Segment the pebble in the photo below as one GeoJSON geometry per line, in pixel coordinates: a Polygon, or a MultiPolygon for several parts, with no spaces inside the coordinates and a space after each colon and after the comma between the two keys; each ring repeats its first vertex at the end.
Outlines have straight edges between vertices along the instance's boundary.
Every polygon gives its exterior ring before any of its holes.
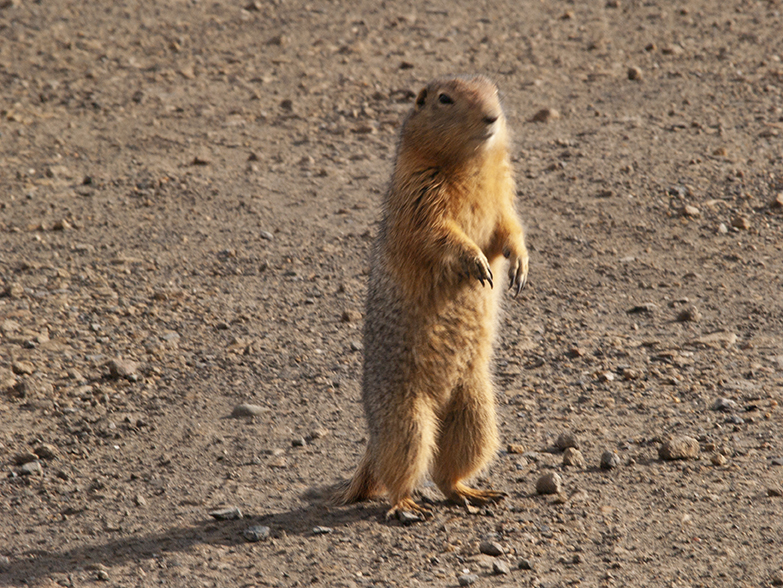
{"type": "Polygon", "coordinates": [[[12,370],[15,374],[20,375],[29,375],[35,373],[35,366],[31,362],[27,361],[15,361],[12,365],[12,370]]]}
{"type": "Polygon", "coordinates": [[[10,558],[4,555],[0,555],[0,571],[5,571],[9,569],[10,567],[11,561],[10,563],[10,558]]]}
{"type": "Polygon", "coordinates": [[[240,404],[234,408],[231,414],[231,418],[253,417],[262,415],[271,411],[269,408],[257,405],[249,404],[240,404]]]}
{"type": "Polygon", "coordinates": [[[729,424],[740,425],[744,424],[746,422],[742,418],[736,415],[731,415],[727,417],[726,416],[725,422],[729,424]]]}
{"type": "Polygon", "coordinates": [[[480,543],[479,547],[479,551],[483,554],[488,555],[494,557],[498,557],[504,554],[504,551],[502,547],[498,542],[485,540],[480,543]]]}
{"type": "Polygon", "coordinates": [[[651,303],[644,303],[639,305],[635,305],[626,311],[628,314],[643,314],[641,313],[650,314],[654,312],[658,309],[657,304],[651,303]]]}
{"type": "Polygon", "coordinates": [[[730,399],[721,397],[716,399],[713,404],[712,407],[713,410],[725,412],[729,412],[733,411],[737,409],[737,403],[730,399]]]}
{"type": "Polygon", "coordinates": [[[696,218],[700,218],[701,214],[700,210],[696,207],[692,205],[685,205],[681,210],[681,215],[685,217],[696,218]]]}
{"type": "Polygon", "coordinates": [[[501,561],[494,561],[493,564],[493,573],[496,575],[508,575],[510,572],[509,566],[505,562],[501,561]]]}
{"type": "Polygon", "coordinates": [[[666,461],[688,459],[695,459],[699,454],[700,448],[697,440],[691,437],[684,436],[675,437],[664,442],[658,450],[659,458],[666,461]]]}
{"type": "Polygon", "coordinates": [[[620,457],[613,451],[607,450],[602,453],[600,461],[600,468],[604,470],[611,470],[619,467],[620,463],[620,457]]]}
{"type": "Polygon", "coordinates": [[[478,581],[479,577],[475,574],[463,574],[458,577],[458,582],[459,586],[468,586],[473,584],[478,581]]]}
{"type": "Polygon", "coordinates": [[[560,475],[554,472],[553,472],[542,475],[536,482],[536,490],[538,494],[559,494],[562,490],[562,479],[560,475]]]}
{"type": "Polygon", "coordinates": [[[771,584],[774,586],[783,586],[783,568],[773,573],[770,579],[771,584]]]}
{"type": "Polygon", "coordinates": [[[208,514],[212,517],[218,520],[235,520],[243,518],[241,511],[238,507],[229,507],[210,511],[208,514]]]}
{"type": "Polygon", "coordinates": [[[32,461],[25,464],[21,466],[20,471],[20,475],[43,475],[43,470],[40,461],[32,461]]]}
{"type": "Polygon", "coordinates": [[[142,507],[146,506],[147,504],[146,499],[140,494],[136,494],[134,497],[134,502],[137,506],[142,507]]]}
{"type": "Polygon", "coordinates": [[[559,435],[556,440],[555,444],[558,449],[563,450],[570,448],[578,448],[580,444],[578,437],[574,433],[570,432],[564,432],[559,435]]]}
{"type": "Polygon", "coordinates": [[[271,533],[271,529],[267,526],[254,525],[248,528],[243,531],[243,536],[247,541],[254,542],[264,541],[268,539],[271,533]]]}
{"type": "Polygon", "coordinates": [[[750,221],[747,217],[740,215],[733,217],[731,223],[732,227],[736,228],[740,230],[749,230],[751,227],[750,221]]]}
{"type": "Polygon", "coordinates": [[[323,438],[329,435],[329,431],[324,428],[316,428],[310,432],[308,436],[310,440],[315,440],[323,438]]]}
{"type": "Polygon", "coordinates": [[[26,451],[27,452],[21,452],[13,456],[13,460],[14,464],[19,466],[35,461],[39,459],[38,455],[34,453],[26,451]]]}
{"type": "Polygon", "coordinates": [[[363,346],[360,342],[356,341],[351,341],[350,343],[350,347],[351,351],[356,352],[363,350],[363,346]]]}
{"type": "Polygon", "coordinates": [[[59,452],[56,447],[50,444],[41,444],[36,446],[33,451],[37,457],[47,460],[55,459],[59,456],[59,452]]]}
{"type": "Polygon", "coordinates": [[[632,81],[641,81],[643,78],[642,70],[639,67],[633,66],[628,68],[627,73],[628,79],[632,81]]]}
{"type": "Polygon", "coordinates": [[[728,233],[728,229],[725,223],[720,223],[718,229],[718,233],[720,234],[724,234],[724,235],[728,233]]]}
{"type": "Polygon", "coordinates": [[[584,457],[580,450],[573,447],[569,447],[564,451],[562,463],[562,467],[576,467],[583,470],[586,466],[586,462],[584,457]]]}
{"type": "Polygon", "coordinates": [[[260,230],[259,232],[259,236],[263,239],[269,241],[275,240],[274,239],[274,237],[272,233],[268,231],[264,230],[260,230]]]}
{"type": "Polygon", "coordinates": [[[771,465],[776,466],[783,466],[783,457],[777,457],[771,459],[771,465]]]}
{"type": "Polygon", "coordinates": [[[710,458],[711,463],[716,466],[724,466],[727,462],[727,458],[723,454],[719,453],[714,453],[710,458]]]}
{"type": "Polygon", "coordinates": [[[317,527],[313,527],[312,531],[314,535],[320,535],[329,534],[333,532],[333,528],[324,526],[315,526],[317,527]]]}
{"type": "Polygon", "coordinates": [[[701,320],[702,316],[700,312],[693,306],[688,306],[680,311],[677,316],[677,321],[682,322],[697,322],[701,320]]]}
{"type": "Polygon", "coordinates": [[[508,444],[507,447],[507,452],[511,454],[524,454],[526,450],[525,446],[524,446],[520,444],[508,444]]]}
{"type": "Polygon", "coordinates": [[[771,201],[770,206],[772,209],[781,210],[783,209],[783,192],[781,192],[777,194],[775,198],[771,201]]]}
{"type": "Polygon", "coordinates": [[[131,381],[138,381],[139,377],[137,372],[138,368],[138,364],[130,360],[125,360],[121,358],[116,358],[109,361],[107,365],[108,365],[110,376],[115,379],[125,379],[131,381]]]}
{"type": "Polygon", "coordinates": [[[523,570],[531,570],[533,569],[533,565],[531,561],[525,558],[522,558],[517,564],[517,568],[523,570]]]}
{"type": "Polygon", "coordinates": [[[783,496],[783,487],[779,486],[774,486],[776,487],[769,487],[767,490],[767,495],[771,497],[779,497],[783,496]]]}
{"type": "Polygon", "coordinates": [[[557,120],[561,118],[560,112],[553,108],[543,108],[535,113],[529,120],[531,122],[544,123],[548,123],[554,120],[557,120]]]}

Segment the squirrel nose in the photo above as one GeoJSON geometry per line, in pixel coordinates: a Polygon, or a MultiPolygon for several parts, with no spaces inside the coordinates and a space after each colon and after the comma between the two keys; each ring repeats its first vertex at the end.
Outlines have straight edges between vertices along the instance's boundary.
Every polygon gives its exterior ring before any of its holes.
{"type": "Polygon", "coordinates": [[[483,120],[488,125],[490,125],[497,121],[499,117],[496,115],[488,115],[490,116],[485,116],[483,120]]]}

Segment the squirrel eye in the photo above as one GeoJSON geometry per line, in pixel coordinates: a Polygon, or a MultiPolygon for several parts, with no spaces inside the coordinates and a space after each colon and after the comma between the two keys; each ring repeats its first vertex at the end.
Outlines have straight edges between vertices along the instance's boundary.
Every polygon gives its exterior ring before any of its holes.
{"type": "Polygon", "coordinates": [[[442,93],[441,93],[438,98],[439,102],[442,104],[453,104],[453,100],[448,94],[442,93]]]}

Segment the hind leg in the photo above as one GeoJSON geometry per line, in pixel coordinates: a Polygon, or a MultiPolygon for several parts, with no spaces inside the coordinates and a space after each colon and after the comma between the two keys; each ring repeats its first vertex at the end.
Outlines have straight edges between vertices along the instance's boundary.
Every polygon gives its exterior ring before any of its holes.
{"type": "Polygon", "coordinates": [[[426,518],[431,512],[416,503],[411,496],[413,491],[429,468],[435,448],[437,429],[435,415],[430,403],[421,399],[414,398],[404,400],[404,405],[387,412],[386,417],[379,419],[375,460],[376,478],[386,488],[392,507],[387,513],[387,519],[394,517],[406,520],[426,518]]]}
{"type": "Polygon", "coordinates": [[[487,490],[472,489],[460,481],[480,471],[493,457],[499,444],[496,425],[495,402],[490,379],[485,370],[479,371],[474,370],[469,372],[464,380],[455,388],[449,401],[442,411],[440,433],[438,439],[438,447],[432,472],[433,480],[450,501],[464,505],[480,505],[501,500],[506,494],[487,490]]]}

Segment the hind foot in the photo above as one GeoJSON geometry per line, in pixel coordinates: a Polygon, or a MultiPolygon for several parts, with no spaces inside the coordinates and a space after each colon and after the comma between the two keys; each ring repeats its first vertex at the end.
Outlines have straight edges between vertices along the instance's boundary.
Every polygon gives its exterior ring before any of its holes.
{"type": "Polygon", "coordinates": [[[452,491],[446,494],[447,499],[451,502],[458,505],[464,506],[470,511],[471,507],[482,506],[492,503],[496,503],[507,497],[506,493],[490,490],[474,489],[457,482],[452,491]]]}
{"type": "Polygon", "coordinates": [[[390,520],[395,518],[405,524],[409,524],[415,522],[423,521],[432,516],[432,512],[428,509],[424,508],[419,505],[409,496],[398,501],[386,514],[386,520],[390,520]]]}

